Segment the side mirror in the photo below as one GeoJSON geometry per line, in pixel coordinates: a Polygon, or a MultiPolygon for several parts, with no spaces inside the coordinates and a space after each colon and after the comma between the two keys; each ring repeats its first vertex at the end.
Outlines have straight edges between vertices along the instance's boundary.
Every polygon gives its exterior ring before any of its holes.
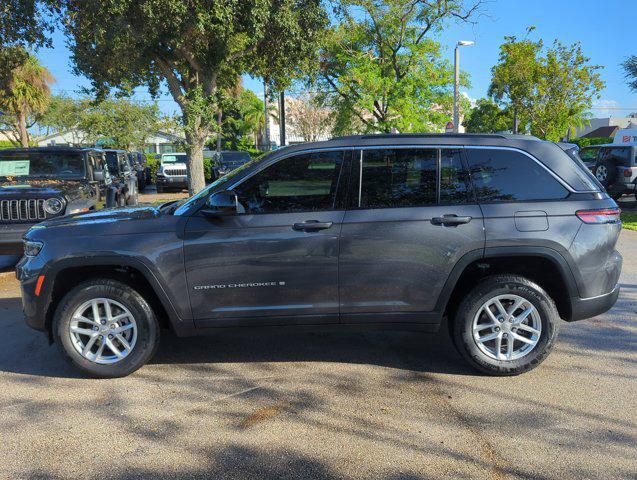
{"type": "Polygon", "coordinates": [[[104,173],[103,171],[95,170],[93,173],[93,177],[95,181],[100,182],[104,181],[104,173]]]}
{"type": "Polygon", "coordinates": [[[235,192],[231,191],[221,191],[208,197],[205,207],[201,211],[202,214],[207,217],[216,217],[237,215],[239,208],[238,198],[235,192]]]}

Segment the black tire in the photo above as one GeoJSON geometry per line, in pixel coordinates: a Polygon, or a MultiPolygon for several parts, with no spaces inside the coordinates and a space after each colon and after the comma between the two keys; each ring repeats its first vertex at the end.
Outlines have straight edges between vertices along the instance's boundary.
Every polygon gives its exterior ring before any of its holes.
{"type": "Polygon", "coordinates": [[[548,356],[557,336],[559,315],[554,302],[542,288],[536,284],[523,277],[510,275],[494,275],[483,280],[473,289],[467,295],[459,306],[452,324],[452,335],[456,347],[462,355],[473,367],[482,372],[491,375],[500,376],[517,375],[535,368],[548,356]],[[498,360],[489,356],[482,351],[473,337],[472,325],[474,318],[482,306],[490,299],[499,295],[508,295],[520,296],[533,305],[538,312],[541,324],[541,333],[535,347],[519,359],[507,360],[498,360]]]}
{"type": "Polygon", "coordinates": [[[603,160],[599,160],[596,164],[594,173],[596,177],[604,187],[608,189],[609,186],[613,184],[616,178],[617,174],[615,162],[609,159],[605,159],[603,160]]]}
{"type": "Polygon", "coordinates": [[[94,279],[81,284],[69,292],[62,300],[56,310],[52,326],[54,339],[62,356],[74,366],[89,376],[100,378],[113,378],[126,376],[140,368],[152,358],[159,346],[160,330],[155,314],[146,300],[135,290],[126,284],[110,279],[94,279]],[[118,362],[110,364],[98,364],[84,357],[76,349],[72,342],[70,333],[70,323],[75,310],[84,303],[96,298],[105,298],[114,300],[127,308],[133,316],[137,325],[137,339],[130,353],[118,362]]]}

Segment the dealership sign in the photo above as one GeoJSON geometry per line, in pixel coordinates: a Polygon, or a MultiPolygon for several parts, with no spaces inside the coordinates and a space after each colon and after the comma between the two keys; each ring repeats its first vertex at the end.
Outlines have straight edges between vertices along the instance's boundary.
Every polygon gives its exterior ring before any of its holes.
{"type": "Polygon", "coordinates": [[[614,139],[614,144],[622,144],[627,145],[625,144],[637,145],[637,128],[629,128],[627,129],[621,129],[616,132],[614,139]]]}

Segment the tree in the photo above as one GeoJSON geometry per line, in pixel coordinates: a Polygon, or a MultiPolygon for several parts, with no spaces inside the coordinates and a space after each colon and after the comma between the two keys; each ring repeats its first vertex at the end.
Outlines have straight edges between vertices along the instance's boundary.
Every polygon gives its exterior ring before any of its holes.
{"type": "Polygon", "coordinates": [[[626,73],[626,77],[628,82],[629,87],[637,93],[637,55],[631,55],[622,65],[622,66],[626,73]]]}
{"type": "Polygon", "coordinates": [[[49,84],[55,80],[49,71],[41,65],[36,57],[25,52],[21,53],[19,46],[0,49],[0,62],[4,67],[0,87],[0,123],[8,129],[15,142],[23,147],[28,147],[30,139],[29,130],[46,109],[50,100],[50,91],[49,84]]]}
{"type": "Polygon", "coordinates": [[[10,46],[50,46],[50,38],[48,34],[52,33],[60,5],[59,0],[3,0],[0,10],[0,48],[10,46]]]}
{"type": "Polygon", "coordinates": [[[304,95],[295,98],[293,97],[288,98],[286,102],[286,116],[291,127],[302,137],[305,142],[311,142],[316,141],[330,132],[332,128],[331,113],[328,109],[320,107],[317,103],[314,95],[304,95]]]}
{"type": "Polygon", "coordinates": [[[511,127],[514,134],[519,132],[520,115],[529,111],[532,106],[534,88],[537,84],[539,72],[538,65],[538,56],[543,47],[542,41],[535,42],[528,39],[528,34],[533,31],[535,27],[530,27],[527,31],[527,37],[520,41],[514,36],[505,37],[505,41],[500,48],[499,62],[492,69],[492,80],[488,92],[490,96],[502,105],[506,105],[511,110],[513,117],[513,123],[511,127]]]}
{"type": "MultiPolygon", "coordinates": [[[[481,2],[476,1],[467,6],[465,0],[387,0],[380,2],[369,0],[343,0],[334,14],[338,22],[328,33],[321,55],[320,73],[316,80],[317,91],[321,92],[317,98],[320,104],[334,111],[335,133],[348,133],[353,125],[367,132],[414,131],[441,130],[449,119],[452,108],[453,70],[449,62],[442,58],[439,44],[430,38],[447,20],[469,21],[477,12],[481,2]]],[[[463,85],[468,84],[463,75],[463,85]]]]}
{"type": "Polygon", "coordinates": [[[590,108],[604,86],[597,71],[602,67],[589,64],[590,59],[585,57],[579,43],[567,46],[555,41],[551,48],[545,48],[541,40],[534,42],[527,38],[518,41],[515,36],[505,37],[505,43],[501,45],[499,62],[492,70],[492,80],[489,90],[490,97],[500,105],[512,111],[513,117],[513,132],[517,133],[518,120],[527,126],[532,134],[544,139],[559,140],[569,134],[574,128],[582,125],[586,120],[590,108]]]}
{"type": "Polygon", "coordinates": [[[474,108],[469,111],[463,123],[467,133],[494,133],[506,131],[512,129],[513,120],[511,110],[506,108],[502,110],[495,102],[489,99],[479,99],[474,108]]]}
{"type": "Polygon", "coordinates": [[[134,103],[129,100],[120,98],[109,98],[100,102],[87,104],[84,112],[80,115],[77,128],[86,134],[85,141],[128,150],[143,148],[148,137],[162,128],[162,119],[159,114],[159,110],[156,103],[148,104],[134,103]]]}
{"type": "Polygon", "coordinates": [[[70,132],[74,135],[73,144],[80,144],[86,142],[86,135],[78,129],[80,122],[90,105],[90,99],[75,99],[67,96],[57,95],[53,95],[47,108],[38,121],[37,126],[47,135],[54,133],[63,133],[70,132]]]}
{"type": "Polygon", "coordinates": [[[91,79],[95,91],[102,95],[114,89],[127,93],[137,86],[145,85],[155,94],[165,84],[181,110],[189,156],[188,164],[191,194],[204,188],[203,149],[206,139],[217,130],[217,117],[224,89],[233,87],[237,77],[245,73],[264,78],[277,89],[285,87],[292,77],[316,61],[317,46],[328,17],[318,0],[258,0],[230,1],[194,0],[186,2],[179,0],[161,0],[132,2],[128,0],[112,0],[108,2],[96,2],[92,0],[64,0],[67,33],[76,73],[83,74],[91,79]]]}

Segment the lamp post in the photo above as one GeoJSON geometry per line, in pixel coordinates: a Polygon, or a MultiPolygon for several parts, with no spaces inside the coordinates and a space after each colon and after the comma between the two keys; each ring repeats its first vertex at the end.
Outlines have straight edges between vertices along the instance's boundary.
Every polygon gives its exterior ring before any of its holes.
{"type": "Polygon", "coordinates": [[[459,77],[460,73],[459,60],[459,47],[464,46],[472,46],[476,42],[470,41],[458,41],[455,48],[455,54],[454,65],[455,69],[454,90],[453,117],[453,132],[458,134],[459,128],[459,77]]]}

